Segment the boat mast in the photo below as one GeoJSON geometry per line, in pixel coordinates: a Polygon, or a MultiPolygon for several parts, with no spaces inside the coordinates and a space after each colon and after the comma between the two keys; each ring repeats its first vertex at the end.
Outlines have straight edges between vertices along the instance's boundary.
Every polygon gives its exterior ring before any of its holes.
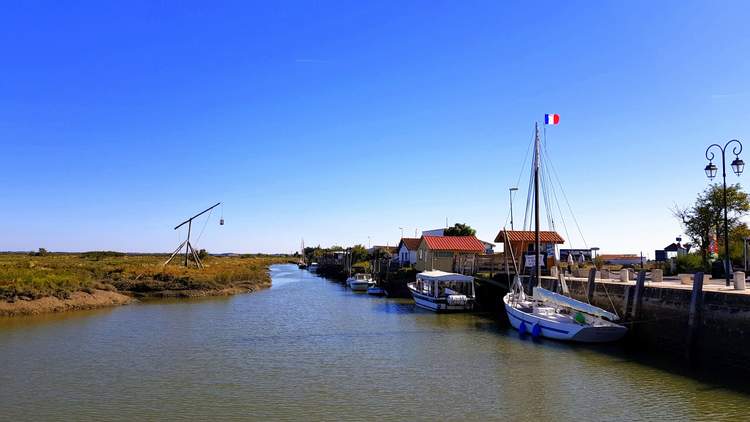
{"type": "Polygon", "coordinates": [[[539,188],[540,178],[539,180],[540,157],[540,140],[539,136],[538,123],[535,123],[535,146],[534,169],[534,199],[535,221],[535,260],[536,270],[535,274],[537,287],[541,285],[541,281],[540,277],[541,273],[540,248],[540,219],[539,188]]]}

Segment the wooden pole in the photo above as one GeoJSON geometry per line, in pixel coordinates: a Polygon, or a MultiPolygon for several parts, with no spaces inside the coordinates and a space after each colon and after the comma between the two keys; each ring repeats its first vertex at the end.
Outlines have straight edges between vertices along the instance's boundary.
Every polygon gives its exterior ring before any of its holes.
{"type": "Polygon", "coordinates": [[[191,232],[192,220],[189,220],[188,225],[187,245],[186,251],[185,254],[185,259],[184,263],[187,268],[188,265],[188,259],[190,247],[190,238],[191,232]]]}
{"type": "Polygon", "coordinates": [[[596,269],[595,267],[590,269],[588,277],[587,290],[587,299],[590,304],[593,300],[595,288],[596,269]]]}
{"type": "MultiPolygon", "coordinates": [[[[541,257],[540,226],[540,203],[539,199],[540,179],[539,170],[540,150],[539,146],[540,142],[539,135],[538,126],[535,125],[535,148],[534,171],[534,197],[535,219],[535,269],[536,285],[541,286],[541,257]]],[[[533,295],[533,290],[529,292],[533,295]]]]}
{"type": "Polygon", "coordinates": [[[165,266],[170,263],[172,259],[180,252],[187,241],[187,239],[180,244],[172,254],[168,260],[162,265],[165,266]]]}
{"type": "Polygon", "coordinates": [[[635,289],[631,317],[632,320],[636,320],[639,318],[643,292],[645,287],[645,282],[646,274],[645,270],[640,270],[638,274],[635,289]]]}
{"type": "Polygon", "coordinates": [[[694,274],[694,279],[689,312],[686,351],[686,359],[693,364],[697,361],[697,352],[696,347],[700,333],[700,328],[702,324],[703,290],[703,283],[704,275],[701,271],[694,274]]]}

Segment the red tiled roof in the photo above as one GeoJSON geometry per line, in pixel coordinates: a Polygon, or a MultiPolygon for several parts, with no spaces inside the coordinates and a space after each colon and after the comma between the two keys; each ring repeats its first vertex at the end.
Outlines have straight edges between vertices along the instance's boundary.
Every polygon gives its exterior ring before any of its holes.
{"type": "Polygon", "coordinates": [[[428,248],[432,250],[443,251],[464,252],[483,253],[485,250],[484,244],[474,236],[422,236],[428,248]]]}
{"type": "Polygon", "coordinates": [[[421,239],[419,238],[402,238],[399,247],[399,249],[401,244],[404,244],[408,250],[410,250],[414,251],[418,249],[421,239]]]}
{"type": "MultiPolygon", "coordinates": [[[[512,242],[535,242],[535,231],[507,231],[508,240],[512,242]]],[[[565,243],[564,239],[556,232],[552,231],[540,231],[540,243],[548,243],[561,244],[565,243]]],[[[501,231],[495,239],[495,242],[504,242],[506,231],[501,231]]]]}

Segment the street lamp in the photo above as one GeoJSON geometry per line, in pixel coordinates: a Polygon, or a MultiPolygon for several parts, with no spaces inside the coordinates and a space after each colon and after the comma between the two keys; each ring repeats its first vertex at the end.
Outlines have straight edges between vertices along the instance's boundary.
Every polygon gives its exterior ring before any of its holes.
{"type": "Polygon", "coordinates": [[[509,187],[510,207],[510,218],[511,230],[514,230],[513,215],[513,202],[512,200],[513,196],[513,192],[518,191],[518,187],[511,187],[510,189],[509,187]]]}
{"type": "Polygon", "coordinates": [[[721,151],[722,165],[723,189],[724,227],[725,257],[724,268],[725,272],[726,286],[730,285],[731,261],[729,247],[728,219],[726,180],[726,159],[725,155],[726,151],[731,144],[736,143],[737,145],[733,146],[732,151],[736,158],[732,161],[731,166],[736,175],[740,176],[744,170],[744,161],[739,158],[739,155],[742,151],[742,145],[740,141],[734,139],[727,142],[723,147],[718,144],[712,144],[706,150],[705,155],[709,162],[704,169],[707,176],[711,181],[717,175],[718,167],[712,163],[715,156],[714,152],[710,151],[714,147],[721,151]]]}

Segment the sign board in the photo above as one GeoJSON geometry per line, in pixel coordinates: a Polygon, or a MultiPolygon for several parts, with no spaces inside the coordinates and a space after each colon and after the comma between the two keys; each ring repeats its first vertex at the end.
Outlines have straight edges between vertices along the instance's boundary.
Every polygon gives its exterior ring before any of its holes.
{"type": "MultiPolygon", "coordinates": [[[[535,253],[532,252],[524,254],[524,266],[527,268],[535,268],[536,264],[536,258],[535,253]]],[[[541,267],[544,268],[546,267],[547,255],[546,253],[540,253],[541,263],[541,267]]]]}
{"type": "Polygon", "coordinates": [[[555,244],[551,243],[547,243],[546,245],[545,243],[546,249],[546,255],[549,256],[555,256],[555,244]]]}

